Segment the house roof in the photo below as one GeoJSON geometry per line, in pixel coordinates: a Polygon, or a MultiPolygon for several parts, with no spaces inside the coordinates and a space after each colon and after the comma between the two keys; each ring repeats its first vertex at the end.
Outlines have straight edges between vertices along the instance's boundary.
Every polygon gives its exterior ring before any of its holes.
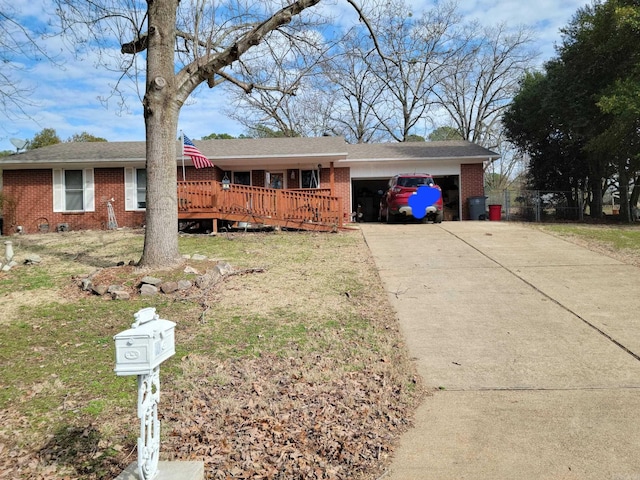
{"type": "Polygon", "coordinates": [[[261,139],[234,139],[197,141],[196,144],[201,151],[211,159],[240,158],[253,158],[257,157],[264,158],[290,156],[296,157],[317,156],[345,156],[347,152],[345,139],[341,137],[328,137],[265,138],[261,139]]]}
{"type": "MultiPolygon", "coordinates": [[[[202,140],[194,142],[199,150],[221,168],[228,169],[246,168],[269,165],[269,167],[324,163],[334,160],[342,165],[355,162],[449,159],[483,161],[499,157],[496,153],[466,141],[364,144],[348,145],[342,137],[298,137],[292,138],[202,140]]],[[[144,163],[146,155],[145,142],[66,142],[0,158],[0,168],[9,169],[48,168],[66,165],[120,166],[144,163]]],[[[180,162],[183,155],[179,140],[176,144],[176,163],[180,162]]]]}
{"type": "Polygon", "coordinates": [[[26,168],[37,168],[41,166],[52,164],[71,164],[95,162],[144,162],[145,156],[145,142],[66,142],[19,153],[0,158],[0,169],[9,166],[22,166],[26,168]]]}
{"type": "Polygon", "coordinates": [[[345,162],[378,161],[410,160],[449,159],[474,159],[485,160],[498,158],[499,154],[470,142],[462,140],[456,141],[416,142],[393,143],[359,144],[347,145],[347,157],[345,162]]]}

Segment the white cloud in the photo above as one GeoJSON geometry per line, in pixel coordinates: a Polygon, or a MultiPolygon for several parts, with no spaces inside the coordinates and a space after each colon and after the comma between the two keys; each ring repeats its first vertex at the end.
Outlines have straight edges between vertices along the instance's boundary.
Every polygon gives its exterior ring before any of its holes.
{"type": "Polygon", "coordinates": [[[535,2],[523,2],[519,0],[503,0],[499,1],[483,0],[477,0],[472,2],[460,2],[460,10],[467,19],[477,19],[482,25],[495,25],[501,23],[511,26],[526,25],[531,27],[536,31],[539,48],[542,53],[541,61],[545,61],[554,55],[554,45],[560,43],[560,28],[566,26],[577,11],[587,3],[583,0],[539,0],[535,2]]]}

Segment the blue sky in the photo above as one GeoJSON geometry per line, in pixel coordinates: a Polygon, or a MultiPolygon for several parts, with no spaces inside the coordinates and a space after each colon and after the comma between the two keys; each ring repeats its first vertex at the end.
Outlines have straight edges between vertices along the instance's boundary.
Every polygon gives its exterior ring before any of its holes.
{"type": "MultiPolygon", "coordinates": [[[[53,66],[46,62],[41,62],[21,72],[19,76],[33,91],[29,98],[31,104],[23,105],[32,118],[2,119],[0,131],[0,150],[16,150],[10,142],[11,138],[29,139],[44,128],[54,128],[62,140],[84,131],[111,141],[121,141],[144,140],[144,120],[141,113],[140,100],[135,94],[135,86],[130,83],[131,95],[126,112],[121,112],[114,99],[106,107],[98,99],[109,95],[109,86],[118,80],[117,73],[96,69],[91,60],[78,61],[57,44],[61,40],[57,39],[48,44],[49,51],[60,51],[59,63],[63,66],[53,66]]],[[[503,22],[508,26],[527,25],[535,29],[538,48],[541,52],[540,63],[554,56],[554,45],[560,42],[559,29],[566,25],[579,8],[588,3],[583,0],[538,0],[534,2],[524,2],[520,0],[459,0],[459,10],[466,20],[474,19],[485,25],[494,25],[503,22]]],[[[236,136],[244,132],[242,127],[222,114],[226,100],[220,91],[200,88],[194,98],[182,108],[179,127],[194,140],[211,133],[228,133],[236,136]]],[[[43,5],[49,0],[14,0],[12,4],[25,23],[30,16],[37,15],[42,20],[43,5]]],[[[331,0],[324,8],[335,11],[342,22],[354,21],[355,16],[345,2],[331,0]]],[[[432,1],[414,0],[410,3],[418,10],[429,7],[432,1]]]]}

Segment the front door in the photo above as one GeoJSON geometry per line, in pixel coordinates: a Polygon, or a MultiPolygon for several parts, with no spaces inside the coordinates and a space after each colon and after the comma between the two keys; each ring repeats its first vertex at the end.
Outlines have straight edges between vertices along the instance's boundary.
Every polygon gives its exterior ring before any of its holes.
{"type": "Polygon", "coordinates": [[[270,172],[269,187],[269,188],[278,189],[283,189],[284,187],[284,173],[282,172],[270,172]]]}

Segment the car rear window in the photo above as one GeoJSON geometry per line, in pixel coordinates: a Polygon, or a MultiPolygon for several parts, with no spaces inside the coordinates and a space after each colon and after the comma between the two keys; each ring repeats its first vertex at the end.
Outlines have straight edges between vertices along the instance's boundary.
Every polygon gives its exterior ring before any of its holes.
{"type": "Polygon", "coordinates": [[[431,177],[399,177],[396,185],[403,187],[410,187],[429,186],[433,185],[434,181],[431,177]]]}

